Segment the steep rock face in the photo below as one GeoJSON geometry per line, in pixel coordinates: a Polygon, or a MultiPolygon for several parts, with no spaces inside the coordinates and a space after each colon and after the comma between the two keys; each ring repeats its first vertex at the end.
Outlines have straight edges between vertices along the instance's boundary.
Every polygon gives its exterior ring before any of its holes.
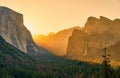
{"type": "Polygon", "coordinates": [[[90,34],[98,33],[102,33],[108,29],[112,26],[113,26],[113,21],[105,17],[101,16],[100,15],[100,19],[93,17],[89,17],[85,25],[85,32],[89,33],[90,34]]]}
{"type": "Polygon", "coordinates": [[[89,19],[92,17],[88,18],[87,24],[86,22],[85,27],[85,32],[89,34],[94,35],[94,39],[95,43],[99,44],[98,45],[99,48],[101,45],[101,49],[103,45],[104,48],[105,46],[108,47],[111,45],[114,45],[119,42],[120,38],[120,19],[117,19],[113,20],[113,21],[105,17],[101,16],[100,15],[100,19],[97,19],[97,23],[94,21],[89,19]],[[98,43],[95,41],[99,40],[99,43],[98,43]]]}
{"type": "Polygon", "coordinates": [[[23,24],[23,15],[16,12],[6,7],[0,7],[0,35],[9,43],[15,47],[27,53],[29,48],[30,48],[31,45],[33,49],[34,47],[35,52],[36,51],[38,50],[36,46],[33,41],[30,33],[27,29],[23,24]]]}
{"type": "Polygon", "coordinates": [[[50,34],[47,36],[39,35],[33,36],[34,41],[35,39],[36,44],[37,44],[52,52],[54,54],[61,56],[66,54],[66,50],[68,42],[68,40],[72,33],[74,29],[78,29],[81,30],[82,28],[78,26],[74,27],[67,29],[61,31],[55,34],[50,34]]]}
{"type": "Polygon", "coordinates": [[[67,52],[68,54],[67,54],[69,57],[78,56],[78,57],[81,56],[82,53],[83,56],[87,54],[85,52],[85,48],[87,44],[87,43],[89,40],[90,36],[86,33],[81,30],[75,29],[73,32],[74,36],[73,34],[69,39],[68,47],[67,48],[67,52]],[[75,44],[70,44],[73,43],[75,44]],[[78,33],[79,33],[79,34],[78,35],[78,33]],[[68,52],[69,52],[70,53],[68,53],[68,52]],[[74,53],[73,54],[73,52],[74,52],[74,53]]]}
{"type": "Polygon", "coordinates": [[[120,47],[119,45],[120,39],[120,19],[111,20],[107,18],[101,16],[100,19],[99,19],[92,17],[88,18],[88,20],[85,25],[85,27],[83,31],[78,30],[74,30],[74,33],[73,31],[71,38],[70,36],[67,48],[67,56],[70,58],[78,59],[82,58],[82,59],[84,58],[90,60],[101,59],[101,55],[103,54],[103,50],[106,46],[107,47],[108,53],[112,55],[111,58],[113,60],[120,60],[120,58],[117,56],[120,55],[120,52],[118,52],[120,47]]]}

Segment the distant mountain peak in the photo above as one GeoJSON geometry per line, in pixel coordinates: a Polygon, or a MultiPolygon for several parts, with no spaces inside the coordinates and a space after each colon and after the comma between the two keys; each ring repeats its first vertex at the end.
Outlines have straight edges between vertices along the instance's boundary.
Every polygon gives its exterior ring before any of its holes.
{"type": "Polygon", "coordinates": [[[56,34],[54,32],[50,32],[48,35],[48,36],[52,36],[56,34]]]}
{"type": "Polygon", "coordinates": [[[74,28],[73,26],[73,29],[77,29],[82,30],[83,28],[79,26],[75,26],[74,28]]]}
{"type": "Polygon", "coordinates": [[[106,22],[112,22],[114,21],[106,17],[102,16],[100,16],[100,20],[106,22]]]}
{"type": "Polygon", "coordinates": [[[110,28],[108,27],[111,27],[114,21],[108,18],[101,16],[99,17],[101,18],[89,17],[86,23],[84,28],[85,32],[90,33],[88,34],[97,33],[101,33],[108,29],[110,28]]]}
{"type": "Polygon", "coordinates": [[[101,16],[98,18],[103,19],[112,20],[108,18],[103,16],[101,16]]]}
{"type": "Polygon", "coordinates": [[[88,17],[87,21],[91,21],[100,20],[98,18],[91,16],[89,17],[88,17]]]}
{"type": "Polygon", "coordinates": [[[101,16],[98,18],[92,16],[88,17],[88,20],[86,21],[90,21],[101,20],[107,20],[112,21],[112,20],[106,17],[102,16],[101,16]]]}

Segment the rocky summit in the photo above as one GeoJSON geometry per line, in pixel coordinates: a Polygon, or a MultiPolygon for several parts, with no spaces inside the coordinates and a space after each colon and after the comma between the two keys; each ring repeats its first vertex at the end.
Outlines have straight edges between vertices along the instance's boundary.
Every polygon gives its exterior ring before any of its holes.
{"type": "Polygon", "coordinates": [[[89,60],[94,61],[96,60],[97,62],[102,58],[101,55],[103,55],[104,51],[104,48],[107,48],[107,54],[110,54],[111,55],[110,58],[112,60],[120,61],[120,56],[119,58],[120,54],[120,19],[111,20],[105,17],[101,16],[100,17],[99,19],[94,17],[89,17],[87,21],[83,30],[79,30],[75,29],[72,34],[72,35],[69,39],[68,45],[67,48],[67,55],[69,58],[76,59],[85,59],[89,60]]]}
{"type": "Polygon", "coordinates": [[[2,7],[1,5],[0,10],[0,35],[9,43],[15,47],[19,49],[24,52],[29,53],[27,52],[33,51],[37,52],[39,47],[37,46],[36,45],[33,40],[30,32],[24,25],[23,22],[23,15],[12,10],[6,7],[2,7]]]}

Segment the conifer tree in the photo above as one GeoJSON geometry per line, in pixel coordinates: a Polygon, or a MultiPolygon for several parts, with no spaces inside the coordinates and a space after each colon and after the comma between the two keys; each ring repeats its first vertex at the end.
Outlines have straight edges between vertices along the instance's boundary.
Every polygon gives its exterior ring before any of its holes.
{"type": "Polygon", "coordinates": [[[109,61],[110,54],[107,55],[107,48],[104,48],[104,55],[102,55],[103,59],[103,61],[101,65],[102,71],[101,69],[102,77],[103,78],[114,78],[113,72],[114,73],[112,68],[110,64],[110,59],[109,61]]]}

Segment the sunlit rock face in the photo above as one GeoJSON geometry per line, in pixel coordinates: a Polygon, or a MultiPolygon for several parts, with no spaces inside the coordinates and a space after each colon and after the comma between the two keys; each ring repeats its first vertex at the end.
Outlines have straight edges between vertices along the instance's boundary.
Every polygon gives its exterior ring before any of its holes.
{"type": "Polygon", "coordinates": [[[104,53],[103,50],[106,46],[108,53],[109,54],[111,54],[111,57],[109,57],[113,60],[120,60],[120,52],[118,52],[120,48],[120,19],[111,20],[105,17],[101,16],[98,20],[98,18],[92,17],[88,18],[88,19],[83,30],[74,30],[74,33],[73,31],[71,38],[70,36],[67,48],[67,56],[71,58],[77,59],[82,58],[90,58],[87,60],[90,60],[101,59],[101,55],[104,53]]]}
{"type": "Polygon", "coordinates": [[[90,34],[98,33],[102,33],[107,30],[111,27],[113,26],[113,21],[105,17],[101,16],[100,15],[100,19],[93,17],[89,17],[85,25],[85,32],[86,32],[90,34]]]}
{"type": "Polygon", "coordinates": [[[95,18],[93,19],[97,19],[97,22],[92,20],[91,18],[94,18],[92,17],[88,18],[88,20],[85,25],[85,29],[84,29],[86,33],[92,36],[93,36],[92,39],[95,43],[97,43],[96,47],[99,48],[97,47],[101,48],[108,47],[112,45],[114,45],[120,41],[120,19],[111,20],[105,17],[101,16],[100,15],[100,19],[95,18]]]}
{"type": "Polygon", "coordinates": [[[0,7],[0,35],[8,42],[15,47],[27,53],[29,49],[29,52],[31,48],[32,49],[35,51],[36,51],[38,50],[32,39],[31,35],[27,28],[24,26],[23,21],[23,15],[12,10],[6,7],[0,7]]]}
{"type": "Polygon", "coordinates": [[[51,32],[48,36],[38,35],[34,35],[33,38],[35,40],[36,44],[37,44],[43,47],[52,53],[59,56],[62,56],[66,54],[66,50],[68,42],[68,40],[72,33],[74,29],[78,29],[81,30],[82,28],[78,26],[76,26],[74,27],[60,31],[59,32],[54,34],[52,33],[51,32]]]}

